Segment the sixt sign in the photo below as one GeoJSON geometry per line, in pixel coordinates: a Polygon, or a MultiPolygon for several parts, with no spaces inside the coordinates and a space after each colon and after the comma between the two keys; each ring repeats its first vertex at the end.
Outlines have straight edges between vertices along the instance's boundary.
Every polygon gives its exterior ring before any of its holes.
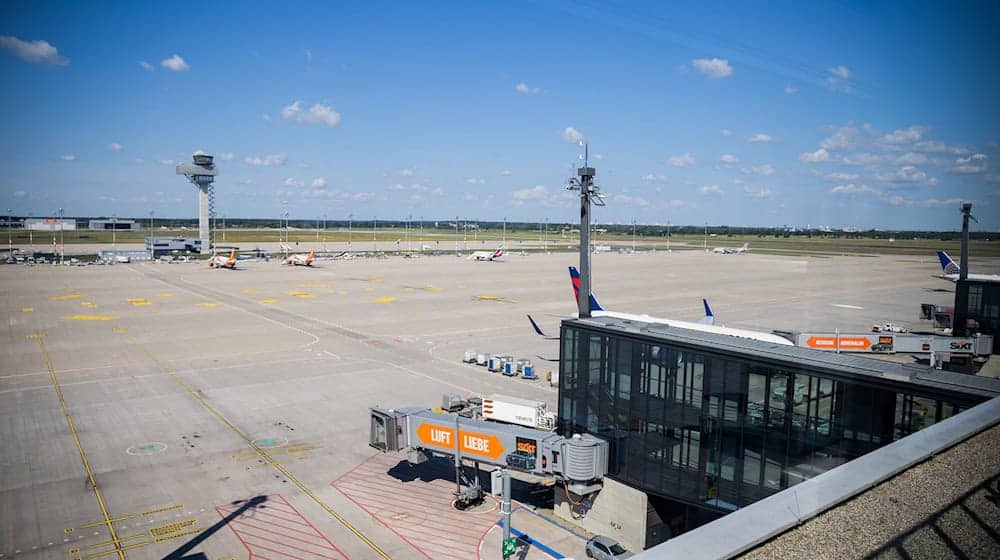
{"type": "Polygon", "coordinates": [[[951,342],[948,347],[952,350],[960,350],[967,351],[972,349],[972,342],[951,342]]]}

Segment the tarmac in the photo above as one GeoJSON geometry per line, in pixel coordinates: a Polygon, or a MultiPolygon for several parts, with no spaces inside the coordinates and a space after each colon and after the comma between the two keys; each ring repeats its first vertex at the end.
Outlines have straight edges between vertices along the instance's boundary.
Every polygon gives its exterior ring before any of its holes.
{"type": "MultiPolygon", "coordinates": [[[[0,304],[8,321],[0,364],[0,559],[203,558],[210,560],[253,558],[499,558],[497,511],[458,512],[449,507],[455,483],[443,475],[411,470],[400,457],[379,454],[367,445],[369,406],[438,406],[445,391],[466,396],[497,393],[545,401],[555,409],[557,390],[544,381],[545,370],[557,370],[558,343],[535,336],[525,316],[529,312],[549,334],[557,334],[560,320],[576,311],[566,269],[578,260],[574,253],[520,255],[515,251],[499,262],[477,262],[450,256],[322,261],[314,268],[280,266],[279,262],[240,261],[236,271],[210,269],[203,263],[96,266],[0,266],[0,304]],[[465,350],[531,358],[543,379],[506,378],[460,361],[465,350]]],[[[918,329],[930,326],[917,320],[920,302],[951,306],[954,284],[938,279],[935,257],[793,257],[662,252],[630,254],[602,253],[594,256],[594,292],[608,309],[688,320],[702,317],[701,297],[709,298],[720,325],[754,329],[868,331],[873,323],[896,322],[918,329]]],[[[530,513],[532,504],[523,502],[511,525],[534,540],[524,557],[581,556],[585,534],[530,513]]],[[[999,262],[988,262],[981,272],[996,272],[999,262]]]]}

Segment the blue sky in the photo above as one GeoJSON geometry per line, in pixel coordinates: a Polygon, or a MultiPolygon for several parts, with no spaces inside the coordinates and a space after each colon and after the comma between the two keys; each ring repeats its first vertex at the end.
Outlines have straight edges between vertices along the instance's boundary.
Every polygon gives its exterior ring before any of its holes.
{"type": "Polygon", "coordinates": [[[219,213],[244,217],[276,217],[286,205],[292,217],[401,219],[406,217],[572,221],[577,214],[572,196],[563,189],[586,139],[608,204],[594,213],[598,222],[757,225],[955,229],[960,199],[971,200],[984,228],[1000,230],[1000,79],[996,70],[1000,8],[996,3],[852,3],[752,2],[743,4],[606,2],[402,3],[90,3],[6,2],[0,5],[0,121],[0,198],[17,213],[91,215],[195,217],[195,190],[173,171],[199,149],[215,155],[221,172],[216,186],[219,213]]]}

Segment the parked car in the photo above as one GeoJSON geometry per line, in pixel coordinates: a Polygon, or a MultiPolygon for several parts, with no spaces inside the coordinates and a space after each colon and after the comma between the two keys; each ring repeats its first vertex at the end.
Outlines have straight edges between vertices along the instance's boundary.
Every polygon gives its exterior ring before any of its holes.
{"type": "Polygon", "coordinates": [[[588,558],[592,558],[598,560],[620,560],[632,557],[632,553],[628,551],[617,541],[607,536],[597,535],[587,541],[585,550],[588,558]]]}

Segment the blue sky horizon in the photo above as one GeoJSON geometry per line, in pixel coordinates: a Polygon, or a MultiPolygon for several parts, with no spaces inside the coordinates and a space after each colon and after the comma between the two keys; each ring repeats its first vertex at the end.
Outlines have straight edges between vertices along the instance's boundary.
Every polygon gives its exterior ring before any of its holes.
{"type": "Polygon", "coordinates": [[[196,217],[196,190],[173,170],[199,151],[213,154],[221,171],[215,188],[219,214],[274,219],[286,208],[293,219],[404,218],[573,222],[577,214],[574,194],[563,189],[587,141],[608,205],[595,211],[596,222],[944,230],[958,229],[960,201],[972,201],[982,230],[1000,231],[1000,108],[995,100],[1000,78],[992,68],[999,45],[1000,4],[981,2],[795,3],[550,2],[468,3],[136,3],[10,2],[0,5],[0,113],[6,133],[0,139],[0,197],[15,214],[51,215],[61,206],[70,215],[196,217]]]}

